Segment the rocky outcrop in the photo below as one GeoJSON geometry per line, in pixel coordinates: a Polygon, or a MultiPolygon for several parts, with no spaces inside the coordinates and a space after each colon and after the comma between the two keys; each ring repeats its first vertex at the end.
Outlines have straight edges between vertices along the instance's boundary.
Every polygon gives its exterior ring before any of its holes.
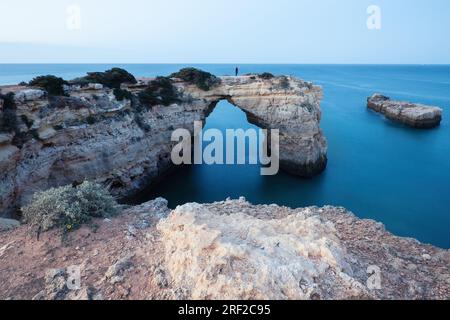
{"type": "Polygon", "coordinates": [[[292,209],[275,205],[265,206],[254,206],[242,199],[238,201],[227,201],[210,204],[188,204],[179,207],[158,224],[166,251],[165,263],[170,279],[184,294],[183,298],[194,299],[362,299],[368,298],[395,299],[419,299],[448,298],[450,293],[450,272],[447,267],[450,257],[450,252],[420,244],[415,240],[395,237],[384,229],[383,225],[370,220],[360,220],[344,209],[335,207],[292,209]]]}
{"type": "Polygon", "coordinates": [[[442,119],[442,109],[436,107],[400,101],[394,101],[387,97],[380,94],[375,94],[368,98],[367,107],[375,111],[384,114],[388,119],[402,123],[415,128],[430,128],[438,126],[442,119]]]}
{"type": "MultiPolygon", "coordinates": [[[[300,211],[284,217],[263,219],[242,211],[239,206],[230,202],[227,207],[235,210],[221,212],[218,204],[213,209],[197,204],[188,204],[177,208],[167,219],[160,222],[157,229],[161,232],[165,248],[167,269],[176,286],[181,288],[187,299],[255,299],[259,300],[272,299],[339,299],[360,298],[369,295],[364,285],[353,279],[353,271],[346,259],[346,251],[336,236],[333,225],[324,222],[317,216],[311,216],[309,211],[300,211]]],[[[268,212],[267,209],[258,213],[268,212]]],[[[271,214],[276,212],[275,208],[271,214]]]]}
{"type": "Polygon", "coordinates": [[[0,232],[5,231],[11,230],[16,228],[20,226],[20,222],[16,220],[12,219],[10,219],[0,218],[0,232]]]}
{"type": "MultiPolygon", "coordinates": [[[[138,99],[118,101],[111,89],[95,84],[82,88],[76,86],[66,87],[71,96],[57,97],[48,97],[44,91],[37,89],[27,89],[23,87],[8,87],[9,91],[15,92],[15,130],[0,133],[0,217],[29,202],[33,193],[53,187],[82,182],[86,179],[101,183],[109,187],[112,193],[120,198],[126,198],[140,190],[172,168],[170,153],[175,143],[170,141],[173,129],[184,128],[193,131],[195,122],[204,120],[220,100],[226,99],[246,112],[249,121],[263,128],[280,129],[280,157],[281,167],[292,173],[309,178],[325,169],[327,145],[319,125],[321,116],[320,106],[321,88],[291,77],[276,77],[272,79],[262,79],[256,76],[222,77],[220,84],[207,91],[200,90],[196,86],[180,81],[174,82],[180,98],[178,103],[167,106],[155,106],[151,108],[140,105],[138,99]]],[[[137,94],[146,88],[149,79],[143,79],[137,84],[124,87],[131,92],[137,94]]]]}
{"type": "Polygon", "coordinates": [[[362,220],[340,207],[314,207],[293,209],[274,205],[252,205],[242,198],[207,204],[186,204],[170,212],[164,199],[158,199],[139,206],[127,208],[115,218],[95,221],[97,227],[95,232],[86,227],[68,234],[63,247],[57,230],[43,233],[39,240],[31,236],[25,225],[13,231],[0,233],[0,299],[269,299],[448,299],[450,295],[450,252],[406,238],[396,237],[385,230],[382,224],[369,220],[362,220]],[[81,276],[80,287],[68,288],[70,271],[69,267],[77,267],[81,276]]]}

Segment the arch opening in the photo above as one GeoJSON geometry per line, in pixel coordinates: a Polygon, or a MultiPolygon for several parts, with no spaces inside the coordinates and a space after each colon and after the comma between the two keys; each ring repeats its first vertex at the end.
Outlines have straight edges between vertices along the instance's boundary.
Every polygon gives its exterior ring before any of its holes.
{"type": "MultiPolygon", "coordinates": [[[[184,165],[170,172],[166,176],[139,193],[132,203],[141,203],[159,197],[167,198],[171,207],[188,202],[197,202],[204,203],[224,200],[229,197],[236,198],[243,196],[250,196],[249,190],[256,190],[266,184],[265,177],[260,174],[262,163],[251,164],[249,160],[250,156],[249,140],[247,138],[245,149],[245,164],[238,164],[238,152],[236,143],[234,151],[235,160],[234,164],[227,164],[224,152],[224,164],[214,164],[184,165]]],[[[223,97],[212,104],[208,109],[207,116],[203,122],[203,132],[212,129],[221,131],[225,139],[227,130],[237,129],[258,131],[262,128],[249,122],[247,113],[233,103],[230,97],[223,97]]],[[[264,142],[258,137],[257,142],[258,146],[257,153],[264,142]]],[[[208,141],[202,145],[202,150],[208,147],[208,141]]]]}

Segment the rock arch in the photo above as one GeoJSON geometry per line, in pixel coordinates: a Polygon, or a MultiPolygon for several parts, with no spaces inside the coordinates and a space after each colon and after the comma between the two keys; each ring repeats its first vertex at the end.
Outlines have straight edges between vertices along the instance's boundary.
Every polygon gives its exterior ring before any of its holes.
{"type": "MultiPolygon", "coordinates": [[[[171,135],[174,129],[183,128],[193,131],[195,121],[204,120],[220,100],[226,99],[246,113],[248,121],[264,129],[280,129],[280,167],[290,173],[309,178],[321,172],[327,165],[327,144],[320,128],[321,113],[320,108],[321,88],[292,77],[277,77],[270,79],[262,79],[257,76],[222,77],[220,84],[207,91],[200,90],[196,86],[181,82],[174,82],[181,96],[179,103],[168,106],[155,106],[151,108],[136,108],[129,100],[117,101],[111,89],[98,87],[72,88],[69,97],[58,97],[58,103],[48,98],[41,90],[18,87],[16,95],[17,132],[0,132],[0,216],[9,214],[15,209],[28,203],[32,195],[37,191],[87,180],[96,181],[110,187],[113,194],[122,199],[133,195],[160,177],[173,166],[170,157],[172,149],[176,143],[171,141],[171,135]],[[33,126],[28,126],[24,119],[33,126]]],[[[127,88],[137,94],[147,86],[144,82],[127,88]]],[[[0,112],[4,101],[0,99],[0,112]]]]}
{"type": "Polygon", "coordinates": [[[277,77],[267,80],[261,79],[256,76],[243,76],[239,77],[221,77],[221,84],[208,91],[203,91],[193,86],[187,86],[183,83],[179,84],[179,90],[185,95],[190,97],[189,104],[204,106],[199,119],[203,121],[211,113],[219,101],[226,100],[243,111],[247,116],[248,122],[264,129],[280,129],[280,165],[282,169],[292,174],[307,178],[310,178],[320,173],[327,167],[327,143],[320,128],[321,113],[320,102],[322,95],[322,89],[307,82],[291,77],[277,77]]]}

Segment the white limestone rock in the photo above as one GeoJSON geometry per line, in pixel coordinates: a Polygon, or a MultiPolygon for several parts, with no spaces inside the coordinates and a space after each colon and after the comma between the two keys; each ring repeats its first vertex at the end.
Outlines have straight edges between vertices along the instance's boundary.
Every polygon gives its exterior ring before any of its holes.
{"type": "Polygon", "coordinates": [[[46,94],[44,90],[38,89],[24,89],[26,90],[21,90],[16,93],[15,94],[14,98],[15,98],[16,103],[23,103],[36,100],[42,99],[44,98],[46,94]]]}
{"type": "Polygon", "coordinates": [[[333,224],[323,222],[317,217],[310,217],[302,211],[279,219],[263,219],[237,211],[230,214],[216,214],[204,206],[197,204],[186,204],[173,211],[167,219],[161,221],[156,228],[161,232],[166,254],[166,266],[172,280],[181,292],[185,292],[185,299],[290,299],[345,299],[369,296],[368,292],[364,286],[352,277],[353,272],[347,260],[346,251],[336,236],[333,224]]]}

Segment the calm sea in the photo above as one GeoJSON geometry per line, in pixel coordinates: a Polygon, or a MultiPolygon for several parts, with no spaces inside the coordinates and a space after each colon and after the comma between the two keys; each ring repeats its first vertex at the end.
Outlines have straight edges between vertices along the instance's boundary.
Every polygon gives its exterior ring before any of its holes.
{"type": "MultiPolygon", "coordinates": [[[[172,206],[191,201],[208,202],[244,196],[253,203],[274,203],[295,207],[315,205],[332,205],[345,207],[361,218],[370,218],[384,223],[388,230],[398,235],[416,238],[424,242],[450,249],[450,66],[288,65],[240,65],[241,73],[268,72],[293,75],[323,85],[324,91],[322,127],[329,142],[329,165],[323,174],[311,180],[304,180],[280,172],[276,177],[259,176],[259,167],[250,165],[238,166],[195,166],[178,171],[154,188],[141,193],[138,198],[143,201],[159,196],[167,198],[172,206]],[[395,98],[439,106],[444,109],[444,120],[439,128],[428,130],[414,130],[387,120],[366,108],[366,98],[374,92],[380,92],[395,98]]],[[[36,75],[54,74],[68,79],[83,75],[86,71],[102,71],[114,65],[25,65],[0,65],[0,84],[16,83],[29,80],[36,75]]],[[[207,120],[207,128],[250,128],[242,111],[226,102],[221,102],[207,120]]],[[[115,65],[126,69],[137,76],[166,75],[179,69],[185,65],[115,65]]],[[[233,74],[235,65],[196,65],[201,68],[217,75],[233,74]]]]}

